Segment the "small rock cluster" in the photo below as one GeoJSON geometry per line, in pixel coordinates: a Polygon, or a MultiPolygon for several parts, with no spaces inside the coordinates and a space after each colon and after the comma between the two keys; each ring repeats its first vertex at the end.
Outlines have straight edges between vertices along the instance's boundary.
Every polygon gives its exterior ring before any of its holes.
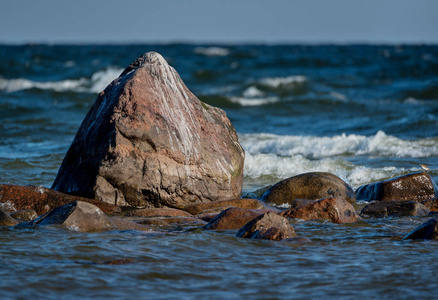
{"type": "MultiPolygon", "coordinates": [[[[438,211],[438,188],[428,172],[418,172],[362,186],[355,191],[345,182],[334,174],[318,172],[305,173],[283,180],[268,188],[262,189],[263,193],[258,199],[241,199],[244,153],[235,130],[225,112],[202,102],[188,90],[176,71],[158,53],[150,52],[136,60],[98,96],[95,103],[84,120],[61,166],[52,188],[0,184],[0,226],[36,227],[43,226],[62,226],[75,231],[133,230],[156,231],[179,230],[196,227],[208,230],[235,232],[236,237],[301,243],[310,242],[307,238],[298,236],[290,223],[316,220],[341,224],[371,218],[415,216],[427,216],[438,211]],[[359,203],[366,203],[362,210],[359,203]]],[[[407,235],[403,239],[436,239],[438,219],[433,218],[407,235]]]]}

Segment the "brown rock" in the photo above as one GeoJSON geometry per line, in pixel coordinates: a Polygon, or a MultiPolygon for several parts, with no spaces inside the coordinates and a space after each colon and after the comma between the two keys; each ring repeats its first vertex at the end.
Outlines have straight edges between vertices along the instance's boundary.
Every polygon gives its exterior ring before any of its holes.
{"type": "Polygon", "coordinates": [[[212,220],[208,224],[204,226],[204,229],[211,230],[226,230],[239,229],[250,221],[259,216],[267,212],[266,210],[252,210],[233,207],[223,211],[219,214],[212,220]]]}
{"type": "Polygon", "coordinates": [[[32,227],[38,225],[62,225],[71,230],[91,232],[115,229],[114,226],[106,215],[96,206],[87,202],[75,201],[59,207],[47,213],[32,221],[25,223],[20,223],[20,226],[27,227],[32,227]]]}
{"type": "Polygon", "coordinates": [[[438,239],[438,220],[437,218],[433,218],[419,226],[410,233],[403,238],[403,240],[412,239],[438,239]]]}
{"type": "Polygon", "coordinates": [[[427,216],[430,212],[428,208],[422,204],[418,202],[414,201],[379,201],[381,202],[376,202],[366,205],[362,210],[360,214],[363,217],[381,217],[394,216],[398,217],[403,216],[427,216]]]}
{"type": "Polygon", "coordinates": [[[351,203],[356,203],[356,198],[354,192],[350,186],[337,176],[329,173],[317,172],[311,172],[294,176],[279,182],[266,191],[261,198],[262,201],[277,206],[288,206],[296,199],[301,199],[318,200],[324,198],[334,197],[346,200],[351,203]]]}
{"type": "Polygon", "coordinates": [[[193,216],[189,213],[185,211],[177,209],[169,208],[151,208],[149,209],[143,209],[133,210],[126,213],[125,215],[131,217],[176,217],[180,216],[185,217],[191,217],[193,216]]]}
{"type": "Polygon", "coordinates": [[[136,60],[98,96],[93,106],[85,118],[64,160],[53,185],[54,189],[69,193],[97,199],[116,205],[128,205],[136,207],[167,207],[180,208],[190,203],[215,201],[221,199],[238,198],[241,193],[243,173],[244,152],[238,141],[237,133],[223,110],[211,106],[200,101],[185,85],[178,74],[158,53],[149,52],[136,60]]]}
{"type": "Polygon", "coordinates": [[[224,200],[211,202],[190,204],[184,207],[183,209],[193,215],[196,215],[205,212],[211,212],[215,211],[219,212],[232,207],[237,207],[247,209],[271,209],[277,212],[278,210],[256,199],[232,199],[230,200],[224,200]]]}
{"type": "Polygon", "coordinates": [[[217,212],[215,213],[203,213],[195,215],[195,217],[202,220],[206,222],[209,222],[216,217],[219,213],[217,212]]]}
{"type": "Polygon", "coordinates": [[[437,212],[438,210],[438,197],[435,198],[421,201],[422,204],[427,207],[430,211],[435,212],[437,212]]]}
{"type": "Polygon", "coordinates": [[[199,219],[192,216],[193,217],[156,217],[148,218],[136,221],[141,224],[148,225],[160,226],[161,227],[169,228],[177,226],[180,227],[195,227],[202,226],[206,225],[207,222],[204,221],[199,219]]]}
{"type": "Polygon", "coordinates": [[[35,210],[38,215],[41,215],[53,209],[65,204],[75,201],[81,201],[90,203],[96,205],[105,213],[112,213],[119,212],[122,210],[115,206],[93,199],[89,199],[76,196],[73,196],[42,187],[0,184],[0,198],[2,202],[9,203],[7,204],[15,209],[13,210],[31,209],[35,210]]]}
{"type": "Polygon", "coordinates": [[[18,224],[18,222],[7,213],[2,210],[0,210],[0,226],[14,226],[18,224]]]}
{"type": "Polygon", "coordinates": [[[257,217],[248,223],[244,226],[237,232],[236,237],[256,239],[281,240],[296,237],[293,227],[289,223],[287,219],[276,214],[272,212],[268,212],[264,214],[257,217]]]}
{"type": "Polygon", "coordinates": [[[293,218],[304,220],[312,220],[316,219],[321,220],[328,220],[335,223],[351,223],[356,222],[358,217],[352,204],[343,199],[335,198],[327,198],[317,201],[313,202],[301,207],[290,209],[283,212],[280,215],[284,217],[293,218]]]}
{"type": "Polygon", "coordinates": [[[380,201],[396,200],[405,201],[417,201],[419,202],[437,197],[438,196],[437,192],[438,190],[435,183],[430,175],[425,172],[417,172],[374,183],[369,184],[359,187],[356,191],[357,200],[364,200],[369,201],[373,200],[380,201]]]}
{"type": "Polygon", "coordinates": [[[11,217],[20,221],[31,221],[37,218],[38,216],[34,209],[24,209],[19,211],[18,211],[11,214],[11,217]]]}
{"type": "Polygon", "coordinates": [[[139,224],[131,220],[125,219],[127,218],[115,217],[110,217],[110,220],[115,227],[120,230],[132,230],[147,231],[151,231],[152,227],[139,224]]]}

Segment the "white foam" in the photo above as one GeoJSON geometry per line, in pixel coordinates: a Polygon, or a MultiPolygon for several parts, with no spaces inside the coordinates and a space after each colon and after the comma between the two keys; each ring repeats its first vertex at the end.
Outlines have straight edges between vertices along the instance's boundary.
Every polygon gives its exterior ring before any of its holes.
{"type": "Polygon", "coordinates": [[[382,131],[378,131],[375,135],[371,136],[353,135],[355,134],[348,135],[344,134],[330,137],[302,136],[288,136],[269,134],[246,134],[240,135],[240,141],[247,153],[255,154],[262,153],[271,153],[276,155],[285,156],[301,155],[311,158],[324,158],[342,155],[362,155],[392,157],[410,157],[417,158],[434,156],[438,155],[438,147],[437,138],[429,138],[414,140],[405,140],[392,136],[386,134],[382,131]]]}
{"type": "Polygon", "coordinates": [[[270,87],[275,88],[277,88],[281,86],[288,86],[298,84],[302,84],[306,82],[307,82],[307,77],[300,75],[291,75],[293,76],[283,77],[270,77],[264,78],[259,81],[260,84],[270,87]]]}
{"type": "Polygon", "coordinates": [[[239,104],[242,106],[257,106],[278,102],[280,98],[275,97],[255,98],[235,97],[231,97],[230,100],[231,102],[239,104]]]}
{"type": "Polygon", "coordinates": [[[118,77],[123,70],[119,68],[111,67],[97,72],[92,75],[90,79],[85,78],[73,79],[69,79],[57,81],[38,82],[23,78],[10,79],[0,78],[0,90],[10,93],[23,90],[35,88],[43,90],[53,90],[59,92],[69,91],[84,92],[98,93],[104,89],[111,81],[118,77]]]}
{"type": "Polygon", "coordinates": [[[246,98],[264,97],[264,93],[261,91],[255,86],[251,86],[249,87],[243,91],[243,96],[246,98]]]}
{"type": "Polygon", "coordinates": [[[207,56],[225,56],[229,55],[230,51],[228,49],[220,47],[196,47],[194,50],[195,53],[207,56]]]}

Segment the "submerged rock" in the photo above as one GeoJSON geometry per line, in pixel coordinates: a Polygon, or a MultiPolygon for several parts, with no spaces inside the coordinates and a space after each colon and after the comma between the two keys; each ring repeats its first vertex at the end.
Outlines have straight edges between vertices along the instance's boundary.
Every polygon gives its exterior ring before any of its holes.
{"type": "Polygon", "coordinates": [[[28,227],[32,227],[38,225],[62,225],[72,230],[89,232],[115,229],[114,226],[106,215],[96,206],[86,202],[80,201],[75,201],[59,207],[58,207],[34,220],[26,223],[20,223],[21,226],[28,227]]]}
{"type": "Polygon", "coordinates": [[[311,172],[294,176],[279,182],[270,188],[262,195],[261,200],[267,203],[277,206],[284,206],[289,207],[292,202],[296,199],[301,199],[318,200],[324,198],[334,197],[345,200],[351,203],[356,203],[356,198],[354,192],[350,186],[337,176],[329,173],[317,172],[311,172]]]}
{"type": "Polygon", "coordinates": [[[255,239],[279,240],[288,239],[296,236],[295,232],[293,228],[289,223],[287,219],[276,214],[272,212],[268,212],[263,214],[249,222],[245,225],[237,232],[236,237],[255,239]]]}
{"type": "Polygon", "coordinates": [[[0,210],[0,226],[14,226],[18,224],[18,221],[13,218],[6,212],[2,210],[0,210]]]}
{"type": "Polygon", "coordinates": [[[358,217],[352,204],[343,199],[337,198],[325,198],[308,204],[300,207],[289,209],[279,214],[284,217],[300,219],[305,221],[310,220],[327,220],[336,223],[352,223],[357,221],[358,217]]]}
{"type": "Polygon", "coordinates": [[[403,240],[412,239],[437,239],[438,237],[438,220],[437,218],[433,218],[419,226],[410,233],[403,238],[403,240]]]}
{"type": "Polygon", "coordinates": [[[185,85],[178,74],[159,53],[149,52],[136,60],[100,94],[81,125],[54,181],[53,188],[57,190],[96,199],[116,205],[128,205],[136,207],[166,207],[181,208],[190,203],[199,202],[206,202],[240,197],[242,187],[244,152],[238,141],[237,133],[223,110],[211,106],[200,101],[185,85]]]}
{"type": "Polygon", "coordinates": [[[398,217],[403,216],[426,216],[431,212],[427,207],[420,203],[415,201],[381,201],[366,205],[361,211],[360,215],[363,217],[381,217],[394,216],[398,217]]]}
{"type": "Polygon", "coordinates": [[[220,212],[231,207],[235,207],[247,209],[270,209],[276,212],[280,212],[275,208],[271,207],[259,200],[255,199],[231,199],[229,200],[225,200],[203,203],[199,203],[187,205],[182,209],[184,210],[192,214],[192,215],[196,215],[201,213],[205,213],[220,212]]]}
{"type": "Polygon", "coordinates": [[[167,208],[151,208],[149,209],[139,209],[130,211],[125,214],[125,216],[132,217],[180,217],[178,216],[185,217],[191,217],[193,216],[189,213],[185,211],[177,209],[167,208]]]}
{"type": "Polygon", "coordinates": [[[39,216],[53,209],[65,204],[75,201],[79,201],[88,202],[97,206],[105,213],[113,213],[120,212],[121,208],[93,199],[89,199],[66,194],[50,189],[44,187],[12,185],[4,184],[0,184],[0,200],[3,202],[8,204],[7,206],[13,211],[28,209],[34,209],[39,216]]]}
{"type": "Polygon", "coordinates": [[[245,209],[233,207],[223,211],[219,214],[206,225],[205,224],[204,229],[211,230],[226,230],[239,229],[252,220],[260,215],[266,213],[266,210],[255,210],[245,209]]]}
{"type": "Polygon", "coordinates": [[[419,202],[437,197],[438,189],[431,176],[425,172],[417,172],[369,184],[359,187],[356,191],[357,200],[364,200],[369,201],[373,200],[382,201],[394,200],[407,201],[417,201],[419,202]]]}

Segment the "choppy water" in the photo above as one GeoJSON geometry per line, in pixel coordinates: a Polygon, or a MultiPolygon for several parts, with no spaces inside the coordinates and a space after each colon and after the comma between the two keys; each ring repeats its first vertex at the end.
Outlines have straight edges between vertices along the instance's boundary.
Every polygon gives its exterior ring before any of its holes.
{"type": "MultiPolygon", "coordinates": [[[[187,85],[201,100],[223,108],[238,131],[241,143],[246,151],[244,193],[297,174],[310,171],[326,171],[338,175],[355,188],[363,184],[420,170],[419,163],[427,164],[434,179],[438,180],[438,46],[370,46],[366,45],[336,46],[191,45],[171,44],[167,45],[106,45],[98,46],[46,45],[0,46],[0,174],[2,183],[43,185],[50,188],[63,158],[81,122],[99,92],[133,60],[148,51],[159,51],[179,73],[187,85]]],[[[311,244],[297,245],[236,239],[231,233],[216,233],[199,231],[147,234],[133,231],[92,234],[68,232],[55,228],[40,230],[18,229],[0,229],[0,296],[8,298],[112,297],[117,298],[295,298],[328,297],[431,298],[438,286],[434,280],[438,245],[436,241],[401,242],[400,238],[428,218],[403,218],[399,219],[367,220],[350,226],[315,222],[293,224],[297,233],[313,240],[311,244]],[[121,265],[104,265],[105,260],[132,258],[132,263],[121,265]]]]}

